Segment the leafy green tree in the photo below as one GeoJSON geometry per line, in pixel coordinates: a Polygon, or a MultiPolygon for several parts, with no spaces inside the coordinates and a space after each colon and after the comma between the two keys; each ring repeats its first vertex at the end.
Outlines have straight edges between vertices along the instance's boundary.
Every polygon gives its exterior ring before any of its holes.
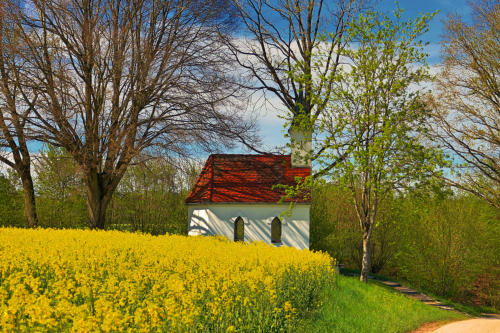
{"type": "Polygon", "coordinates": [[[42,195],[58,199],[65,200],[74,190],[82,186],[81,175],[78,167],[69,154],[64,149],[50,145],[48,145],[41,153],[35,168],[37,175],[37,190],[42,195]]]}
{"type": "Polygon", "coordinates": [[[192,186],[193,174],[198,175],[200,170],[194,164],[179,160],[171,161],[161,158],[153,158],[131,166],[127,171],[110,204],[110,208],[108,212],[108,218],[111,228],[145,232],[153,234],[161,234],[168,233],[187,234],[187,211],[184,200],[192,186]]]}
{"type": "Polygon", "coordinates": [[[464,192],[443,196],[423,191],[416,191],[400,198],[397,203],[398,217],[398,251],[391,265],[394,276],[401,280],[408,281],[410,285],[464,303],[500,307],[500,285],[498,281],[498,269],[500,262],[498,255],[500,248],[500,227],[498,223],[500,211],[470,194],[464,192]]]}
{"type": "MultiPolygon", "coordinates": [[[[369,11],[360,15],[348,25],[348,37],[351,47],[342,50],[342,56],[346,64],[336,75],[337,85],[330,100],[328,109],[312,129],[306,120],[300,124],[303,131],[315,133],[315,149],[321,153],[317,160],[320,171],[316,174],[330,177],[348,188],[354,204],[357,219],[362,232],[363,247],[361,280],[366,281],[371,268],[371,237],[377,222],[377,215],[381,201],[396,189],[403,189],[427,182],[435,175],[437,167],[444,163],[440,152],[423,144],[422,139],[426,131],[426,123],[430,113],[425,109],[419,85],[430,79],[424,49],[425,43],[420,40],[434,14],[427,14],[406,21],[401,18],[402,10],[397,7],[393,17],[369,11]],[[345,156],[347,151],[347,158],[339,160],[339,156],[345,156]],[[333,169],[331,161],[337,161],[333,169]]],[[[316,64],[326,61],[322,53],[315,56],[316,64]]],[[[295,80],[306,80],[309,78],[298,75],[295,80]]],[[[318,177],[314,183],[322,182],[318,177]]]]}
{"type": "MultiPolygon", "coordinates": [[[[421,139],[429,114],[424,108],[419,90],[411,87],[430,79],[425,61],[424,43],[418,38],[428,29],[428,24],[433,15],[423,15],[413,20],[401,21],[402,10],[395,9],[395,19],[371,12],[362,15],[349,26],[349,32],[356,46],[344,53],[350,65],[344,72],[331,109],[331,115],[343,123],[342,137],[357,143],[349,158],[340,163],[333,173],[334,177],[338,177],[351,191],[359,224],[363,233],[363,254],[360,280],[366,281],[371,268],[370,242],[372,233],[377,221],[377,213],[381,201],[395,189],[406,188],[427,180],[434,175],[435,168],[442,163],[439,153],[423,144],[421,139]]],[[[336,155],[336,150],[326,149],[325,160],[329,160],[336,155]]],[[[331,122],[326,120],[325,125],[330,126],[331,122]]]]}
{"type": "Polygon", "coordinates": [[[16,188],[15,184],[13,184],[10,178],[0,173],[0,226],[24,226],[23,203],[22,196],[16,188]]]}
{"type": "MultiPolygon", "coordinates": [[[[311,208],[310,247],[315,250],[326,251],[346,267],[353,269],[361,269],[361,260],[363,255],[362,238],[362,231],[359,226],[354,205],[350,198],[351,194],[349,188],[332,184],[326,184],[314,189],[314,197],[311,208]]],[[[378,227],[373,230],[370,250],[373,273],[394,271],[394,264],[393,260],[401,244],[398,223],[405,223],[398,198],[394,196],[387,196],[384,201],[380,204],[377,215],[378,227]]]]}
{"type": "Polygon", "coordinates": [[[85,197],[85,192],[81,173],[79,167],[69,154],[62,148],[49,145],[41,151],[41,153],[35,164],[35,171],[37,175],[35,187],[38,195],[40,225],[47,227],[84,227],[86,222],[85,197]]]}

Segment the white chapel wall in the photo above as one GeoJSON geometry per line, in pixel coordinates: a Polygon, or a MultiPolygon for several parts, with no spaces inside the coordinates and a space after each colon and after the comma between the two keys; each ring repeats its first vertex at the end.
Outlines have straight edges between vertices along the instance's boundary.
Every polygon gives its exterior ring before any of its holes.
{"type": "MultiPolygon", "coordinates": [[[[188,207],[188,234],[193,236],[196,235],[222,235],[232,240],[234,237],[234,222],[238,216],[242,217],[245,223],[245,241],[255,241],[259,240],[271,244],[271,221],[289,208],[288,204],[190,204],[188,207]]],[[[287,215],[280,218],[282,222],[282,245],[295,247],[301,249],[309,248],[309,235],[310,205],[306,204],[296,204],[294,207],[290,216],[287,215]]]]}

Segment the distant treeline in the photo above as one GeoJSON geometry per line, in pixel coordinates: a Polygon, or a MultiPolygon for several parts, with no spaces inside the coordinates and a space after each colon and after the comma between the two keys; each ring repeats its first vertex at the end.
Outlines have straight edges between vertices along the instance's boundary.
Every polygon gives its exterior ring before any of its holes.
{"type": "MultiPolygon", "coordinates": [[[[474,196],[467,194],[438,190],[424,190],[411,193],[395,194],[381,204],[379,223],[374,230],[372,246],[372,272],[408,282],[415,287],[465,303],[500,308],[500,223],[500,211],[474,196]]],[[[199,172],[199,165],[183,163],[175,166],[162,159],[152,159],[129,168],[107,211],[108,229],[145,232],[155,235],[168,233],[187,234],[187,210],[184,200],[199,172]]],[[[85,190],[77,166],[61,149],[49,147],[41,155],[36,163],[35,184],[40,227],[63,228],[88,228],[85,190]]],[[[311,248],[326,251],[347,267],[360,269],[362,253],[362,241],[361,232],[353,205],[346,190],[334,185],[326,185],[314,191],[311,218],[311,248]]],[[[0,226],[26,227],[26,220],[24,216],[22,188],[16,175],[0,175],[0,226]]]]}
{"type": "MultiPolygon", "coordinates": [[[[171,161],[160,159],[151,159],[129,167],[115,194],[106,212],[108,221],[107,229],[115,229],[134,232],[138,231],[155,235],[168,233],[187,234],[187,211],[184,205],[184,200],[198,173],[195,164],[178,164],[174,166],[171,161]]],[[[44,228],[88,228],[88,215],[85,189],[79,169],[71,157],[61,149],[49,146],[36,161],[34,169],[36,176],[34,177],[39,225],[44,228]]],[[[11,226],[26,227],[26,219],[23,212],[23,203],[22,188],[15,173],[0,175],[0,226],[11,226]]]]}

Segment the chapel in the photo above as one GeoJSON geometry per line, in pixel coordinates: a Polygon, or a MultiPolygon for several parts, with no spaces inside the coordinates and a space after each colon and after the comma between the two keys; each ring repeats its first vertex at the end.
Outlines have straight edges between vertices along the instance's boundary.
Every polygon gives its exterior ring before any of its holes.
{"type": "Polygon", "coordinates": [[[298,142],[290,155],[256,154],[214,154],[209,156],[193,188],[185,201],[188,207],[188,235],[221,235],[236,241],[261,241],[278,246],[288,246],[304,249],[309,248],[310,213],[311,195],[302,195],[280,201],[285,195],[284,191],[274,185],[295,185],[298,179],[303,179],[311,174],[311,167],[305,155],[310,148],[310,139],[299,133],[291,133],[292,139],[298,142]],[[281,214],[289,209],[291,200],[294,207],[286,214],[281,214]]]}

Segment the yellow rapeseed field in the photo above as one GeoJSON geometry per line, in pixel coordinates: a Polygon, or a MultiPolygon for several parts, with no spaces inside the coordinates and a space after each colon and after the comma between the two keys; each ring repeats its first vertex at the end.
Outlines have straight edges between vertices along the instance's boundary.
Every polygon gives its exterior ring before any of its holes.
{"type": "Polygon", "coordinates": [[[129,331],[134,332],[247,332],[290,331],[302,314],[317,306],[321,289],[334,278],[329,255],[283,247],[278,248],[259,243],[248,244],[231,242],[226,239],[213,237],[153,236],[113,231],[62,230],[0,228],[0,331],[101,332],[129,331]]]}

